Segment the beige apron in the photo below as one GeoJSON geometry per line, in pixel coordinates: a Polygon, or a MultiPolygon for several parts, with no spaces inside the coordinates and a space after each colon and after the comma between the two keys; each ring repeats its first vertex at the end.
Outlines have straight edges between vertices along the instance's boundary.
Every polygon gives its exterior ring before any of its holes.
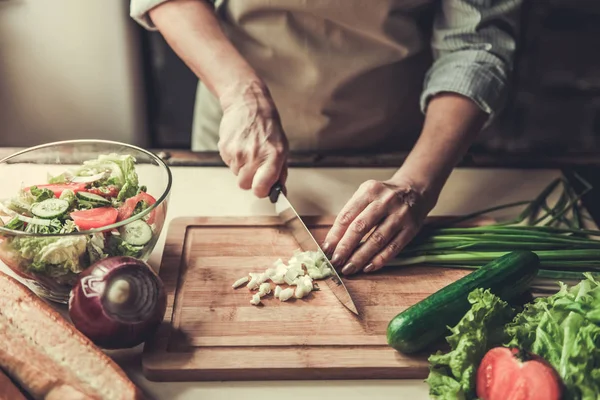
{"type": "MultiPolygon", "coordinates": [[[[430,50],[428,45],[432,0],[224,0],[217,4],[216,11],[230,40],[264,80],[269,88],[280,113],[284,130],[293,151],[409,150],[419,133],[423,119],[418,103],[425,73],[431,62],[430,50]]],[[[201,82],[197,90],[193,130],[192,147],[194,151],[217,151],[219,121],[222,115],[218,101],[201,82]]]]}

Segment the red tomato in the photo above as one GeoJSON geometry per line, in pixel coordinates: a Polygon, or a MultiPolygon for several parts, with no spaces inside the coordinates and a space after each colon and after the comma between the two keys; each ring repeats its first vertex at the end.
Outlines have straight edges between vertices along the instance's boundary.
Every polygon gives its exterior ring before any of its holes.
{"type": "MultiPolygon", "coordinates": [[[[140,201],[145,201],[147,204],[152,205],[156,203],[156,199],[150,195],[144,192],[140,192],[139,194],[126,200],[123,205],[119,208],[118,215],[118,221],[121,221],[131,217],[136,206],[140,201]]],[[[154,222],[155,216],[155,211],[153,210],[148,217],[148,223],[151,224],[154,222]]]]}
{"type": "Polygon", "coordinates": [[[70,215],[76,225],[82,230],[86,230],[100,228],[115,223],[118,216],[118,211],[111,207],[100,207],[91,209],[72,212],[70,215]]]}
{"type": "Polygon", "coordinates": [[[84,191],[101,196],[107,198],[113,197],[117,197],[117,196],[119,192],[119,188],[115,186],[112,185],[107,187],[108,191],[107,192],[100,190],[100,188],[93,187],[84,191]]]}
{"type": "MultiPolygon", "coordinates": [[[[85,191],[86,185],[85,183],[66,183],[62,184],[50,184],[34,185],[41,189],[44,188],[51,190],[58,199],[63,191],[69,189],[76,193],[81,191],[85,191]]],[[[28,187],[23,190],[29,191],[31,187],[28,187]]]]}
{"type": "Polygon", "coordinates": [[[556,372],[547,362],[537,355],[527,354],[528,361],[522,361],[519,357],[519,350],[514,348],[497,347],[488,351],[482,360],[477,372],[476,392],[478,397],[483,400],[560,400],[562,393],[562,384],[560,378],[556,372]]]}

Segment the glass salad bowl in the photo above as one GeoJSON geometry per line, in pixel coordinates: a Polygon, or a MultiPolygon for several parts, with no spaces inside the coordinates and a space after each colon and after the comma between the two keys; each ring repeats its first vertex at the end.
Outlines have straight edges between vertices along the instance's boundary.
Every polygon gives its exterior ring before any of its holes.
{"type": "Polygon", "coordinates": [[[153,250],[164,226],[172,181],[172,175],[167,165],[153,153],[131,145],[103,140],[73,140],[45,144],[27,149],[0,160],[0,260],[39,296],[60,303],[67,303],[72,286],[76,283],[78,274],[96,261],[109,256],[127,255],[146,261],[153,250]]]}

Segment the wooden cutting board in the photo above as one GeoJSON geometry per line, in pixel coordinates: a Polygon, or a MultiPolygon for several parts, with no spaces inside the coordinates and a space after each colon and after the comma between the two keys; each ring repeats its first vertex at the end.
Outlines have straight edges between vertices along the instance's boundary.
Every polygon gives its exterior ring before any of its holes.
{"type": "MultiPolygon", "coordinates": [[[[260,306],[250,305],[251,293],[246,287],[232,289],[233,282],[251,272],[262,272],[280,258],[286,263],[297,247],[294,238],[285,231],[276,217],[235,217],[207,218],[181,218],[173,220],[169,228],[159,275],[165,284],[168,295],[168,307],[164,322],[155,337],[145,345],[142,362],[144,374],[148,379],[158,381],[351,379],[425,378],[428,372],[427,353],[416,356],[402,355],[387,345],[385,333],[388,323],[398,313],[468,273],[464,270],[454,270],[421,266],[384,269],[374,274],[363,274],[343,279],[360,313],[358,318],[341,304],[323,282],[319,289],[303,299],[281,302],[269,294],[260,306]]],[[[323,240],[334,218],[308,217],[304,221],[319,241],[323,240]]]]}

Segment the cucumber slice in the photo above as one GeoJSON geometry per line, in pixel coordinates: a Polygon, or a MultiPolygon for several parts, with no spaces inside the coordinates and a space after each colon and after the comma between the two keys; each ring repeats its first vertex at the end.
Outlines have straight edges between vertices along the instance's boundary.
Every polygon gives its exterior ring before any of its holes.
{"type": "Polygon", "coordinates": [[[119,231],[123,240],[132,245],[137,246],[142,246],[148,243],[152,239],[153,235],[152,229],[147,223],[142,220],[136,220],[121,228],[119,231]]]}
{"type": "Polygon", "coordinates": [[[77,195],[80,199],[86,201],[99,204],[108,205],[110,204],[110,201],[103,197],[92,193],[84,192],[78,192],[77,195]]]}
{"type": "Polygon", "coordinates": [[[67,211],[69,207],[69,203],[65,200],[53,198],[51,199],[47,199],[41,202],[33,204],[31,208],[31,213],[35,216],[41,218],[47,219],[51,219],[56,218],[62,215],[67,211]]]}

